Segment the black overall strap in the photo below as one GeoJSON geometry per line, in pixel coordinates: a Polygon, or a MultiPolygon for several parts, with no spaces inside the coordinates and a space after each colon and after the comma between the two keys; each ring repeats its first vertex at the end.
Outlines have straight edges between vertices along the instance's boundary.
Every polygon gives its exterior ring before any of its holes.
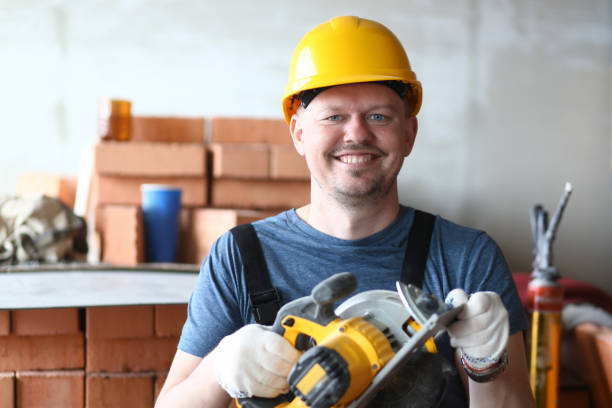
{"type": "MultiPolygon", "coordinates": [[[[252,225],[248,223],[235,227],[230,230],[236,241],[242,258],[243,266],[245,270],[245,278],[250,302],[254,312],[255,318],[258,323],[268,325],[272,324],[280,307],[281,297],[277,289],[272,287],[268,271],[259,239],[252,225]]],[[[425,269],[435,218],[432,214],[415,209],[414,219],[409,235],[400,281],[421,287],[424,279],[425,269]]]]}
{"type": "Polygon", "coordinates": [[[259,239],[252,224],[248,223],[233,228],[230,230],[236,241],[242,258],[243,266],[245,270],[245,277],[249,299],[256,321],[261,324],[270,325],[274,322],[277,313],[280,308],[281,297],[277,289],[272,287],[268,271],[259,239]]]}
{"type": "Polygon", "coordinates": [[[435,216],[429,213],[418,210],[415,210],[413,223],[409,233],[405,257],[401,277],[401,282],[408,284],[409,283],[421,288],[424,278],[425,270],[433,228],[435,220],[435,216]]]}

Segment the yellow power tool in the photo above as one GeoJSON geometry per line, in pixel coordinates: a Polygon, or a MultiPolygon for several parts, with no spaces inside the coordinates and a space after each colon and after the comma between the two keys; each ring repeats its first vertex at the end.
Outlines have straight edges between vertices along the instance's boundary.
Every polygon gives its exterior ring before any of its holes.
{"type": "Polygon", "coordinates": [[[366,310],[375,303],[370,300],[354,302],[343,310],[342,316],[351,316],[351,305],[360,314],[344,318],[337,315],[333,308],[335,302],[346,297],[357,288],[357,280],[351,273],[339,273],[321,282],[312,290],[311,295],[297,299],[283,306],[278,313],[272,329],[290,342],[295,348],[304,352],[287,377],[291,392],[275,398],[241,398],[236,401],[237,406],[243,408],[353,408],[366,407],[402,368],[414,353],[425,350],[436,351],[432,336],[445,329],[456,317],[463,307],[453,308],[432,295],[427,295],[414,286],[397,283],[398,294],[410,317],[392,325],[381,322],[386,314],[384,310],[374,317],[366,310]],[[398,334],[398,326],[404,335],[398,334]]]}

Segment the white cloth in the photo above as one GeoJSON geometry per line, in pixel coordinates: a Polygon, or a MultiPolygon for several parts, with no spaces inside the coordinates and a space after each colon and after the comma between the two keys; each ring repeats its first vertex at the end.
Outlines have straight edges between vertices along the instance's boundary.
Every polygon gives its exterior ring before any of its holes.
{"type": "Polygon", "coordinates": [[[286,339],[266,327],[256,324],[250,324],[223,338],[219,344],[213,351],[214,370],[217,381],[228,394],[235,398],[244,398],[253,396],[271,398],[287,392],[289,388],[287,378],[291,369],[301,355],[286,339]]]}
{"type": "Polygon", "coordinates": [[[464,308],[458,316],[458,320],[447,328],[452,346],[460,349],[469,366],[478,370],[483,370],[498,362],[506,348],[509,334],[508,314],[498,294],[494,292],[477,292],[469,296],[461,289],[454,289],[446,296],[446,302],[455,306],[465,304],[464,308]]]}
{"type": "Polygon", "coordinates": [[[80,217],[76,216],[72,210],[58,199],[42,195],[29,195],[25,196],[0,196],[0,264],[13,264],[29,262],[56,262],[64,260],[84,260],[87,251],[86,234],[86,222],[80,217]]]}

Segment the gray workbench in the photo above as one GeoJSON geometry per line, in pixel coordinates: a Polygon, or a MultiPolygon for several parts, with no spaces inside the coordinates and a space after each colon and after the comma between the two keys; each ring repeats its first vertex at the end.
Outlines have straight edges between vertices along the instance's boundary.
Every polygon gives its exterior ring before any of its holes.
{"type": "Polygon", "coordinates": [[[137,305],[182,304],[187,303],[197,280],[198,265],[164,264],[145,264],[134,267],[115,267],[107,265],[70,264],[27,267],[0,268],[0,309],[19,309],[137,305]]]}

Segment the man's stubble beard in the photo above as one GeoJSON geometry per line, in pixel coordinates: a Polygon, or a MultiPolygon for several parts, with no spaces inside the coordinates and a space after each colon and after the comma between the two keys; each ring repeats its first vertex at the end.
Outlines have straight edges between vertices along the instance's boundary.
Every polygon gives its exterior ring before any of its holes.
{"type": "MultiPolygon", "coordinates": [[[[393,178],[386,180],[384,174],[380,174],[368,183],[363,189],[349,188],[337,183],[333,183],[331,189],[328,193],[333,199],[345,208],[353,209],[374,204],[385,199],[395,184],[397,179],[397,173],[393,178]]],[[[360,179],[367,170],[354,170],[351,175],[356,179],[360,179]]],[[[313,180],[321,187],[321,183],[313,176],[313,180]]]]}

